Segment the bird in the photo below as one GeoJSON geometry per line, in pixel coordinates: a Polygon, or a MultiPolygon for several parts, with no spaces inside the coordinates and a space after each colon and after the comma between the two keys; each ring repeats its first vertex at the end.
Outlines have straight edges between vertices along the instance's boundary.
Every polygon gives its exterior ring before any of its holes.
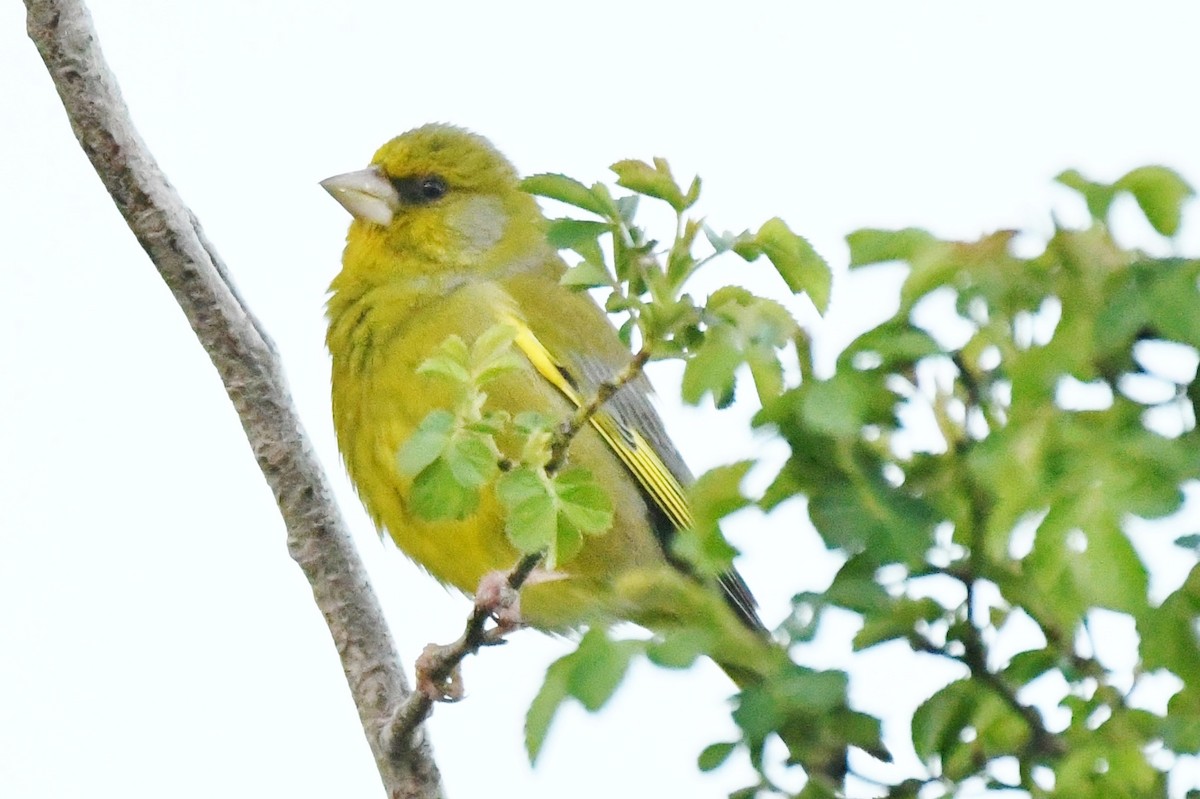
{"type": "MultiPolygon", "coordinates": [[[[470,343],[499,321],[517,326],[518,366],[487,385],[488,404],[513,415],[531,410],[562,420],[630,363],[632,356],[609,318],[590,295],[561,285],[567,265],[546,239],[547,221],[533,196],[520,188],[518,171],[486,138],[458,127],[439,123],[417,127],[380,146],[367,168],[328,178],[320,183],[352,216],[340,269],[329,288],[326,343],[331,357],[332,411],[337,441],[347,472],[376,527],[437,581],[471,595],[489,574],[511,570],[522,556],[505,535],[501,503],[485,490],[476,509],[462,518],[426,519],[412,510],[412,477],[398,467],[397,453],[429,413],[453,406],[452,387],[417,369],[450,334],[470,343]]],[[[569,442],[567,461],[587,468],[612,501],[613,527],[603,535],[588,536],[576,557],[530,579],[520,592],[521,622],[553,633],[605,619],[638,617],[615,590],[622,576],[641,570],[671,570],[703,583],[672,551],[672,541],[687,521],[686,488],[694,480],[653,406],[649,381],[640,375],[609,398],[569,442]]],[[[747,629],[765,632],[746,582],[733,569],[708,583],[747,629]]]]}

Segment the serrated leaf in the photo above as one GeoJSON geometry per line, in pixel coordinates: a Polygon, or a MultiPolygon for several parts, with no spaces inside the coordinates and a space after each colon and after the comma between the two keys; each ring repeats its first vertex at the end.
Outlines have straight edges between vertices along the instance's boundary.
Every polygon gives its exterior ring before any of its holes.
{"type": "Polygon", "coordinates": [[[612,228],[611,223],[567,218],[560,218],[550,222],[547,231],[547,240],[556,249],[575,249],[587,242],[594,242],[601,236],[610,232],[612,228]]]}
{"type": "Polygon", "coordinates": [[[472,345],[469,358],[470,370],[473,377],[472,386],[478,388],[507,373],[521,369],[525,363],[512,346],[518,331],[512,324],[502,323],[490,327],[481,334],[472,345]]]}
{"type": "Polygon", "coordinates": [[[424,469],[414,478],[410,495],[410,503],[415,514],[421,518],[431,521],[446,519],[462,519],[474,512],[479,502],[479,490],[465,487],[458,482],[446,461],[438,459],[424,469]]]}
{"type": "Polygon", "coordinates": [[[806,239],[793,232],[782,219],[775,217],[763,224],[756,235],[756,240],[762,251],[772,263],[790,289],[795,293],[806,292],[821,314],[825,313],[829,304],[832,276],[828,263],[820,256],[806,239]]]}
{"type": "Polygon", "coordinates": [[[614,513],[611,501],[607,494],[586,468],[575,466],[556,475],[553,482],[558,496],[560,511],[569,523],[585,535],[595,535],[605,532],[612,526],[614,513]]]}
{"type": "Polygon", "coordinates": [[[765,352],[759,347],[747,353],[746,361],[751,373],[752,379],[761,404],[767,404],[770,400],[779,396],[785,389],[783,366],[777,354],[772,351],[765,352]]]}
{"type": "Polygon", "coordinates": [[[749,231],[746,231],[733,237],[730,241],[730,247],[734,253],[747,262],[753,261],[763,254],[763,249],[757,238],[757,236],[749,231]]]}
{"type": "Polygon", "coordinates": [[[418,374],[441,377],[460,384],[469,384],[471,380],[470,373],[467,367],[468,358],[466,346],[459,337],[453,336],[442,345],[437,354],[432,355],[419,364],[416,370],[418,374]],[[460,353],[457,345],[462,344],[460,353]]]}
{"type": "Polygon", "coordinates": [[[640,194],[663,200],[669,204],[678,212],[685,210],[687,206],[683,192],[675,180],[666,161],[655,157],[653,166],[642,161],[634,159],[622,160],[609,167],[617,176],[617,184],[640,194]]]}
{"type": "Polygon", "coordinates": [[[523,553],[533,553],[548,549],[555,543],[558,530],[557,510],[554,499],[545,483],[535,471],[528,467],[521,467],[500,475],[495,484],[496,495],[506,509],[505,531],[511,543],[523,553]]]}
{"type": "Polygon", "coordinates": [[[584,260],[571,267],[563,274],[559,281],[561,285],[572,288],[598,288],[612,285],[612,277],[605,266],[597,262],[589,260],[584,260]]]}
{"type": "Polygon", "coordinates": [[[603,217],[608,217],[613,209],[610,202],[577,180],[561,174],[542,173],[524,178],[519,185],[522,190],[535,195],[559,201],[591,212],[603,217]]]}
{"type": "Polygon", "coordinates": [[[479,488],[491,480],[498,472],[498,456],[485,437],[481,435],[464,434],[454,438],[443,454],[447,464],[456,481],[465,488],[479,488]]]}
{"type": "Polygon", "coordinates": [[[703,343],[686,363],[681,385],[681,395],[684,401],[694,406],[707,394],[712,393],[715,407],[724,408],[733,402],[736,370],[743,360],[740,350],[727,329],[721,328],[709,332],[703,343]]]}
{"type": "Polygon", "coordinates": [[[400,448],[397,454],[397,466],[402,474],[413,476],[419,473],[440,457],[450,440],[455,421],[454,415],[447,410],[436,410],[431,412],[421,421],[416,430],[400,448]]]}

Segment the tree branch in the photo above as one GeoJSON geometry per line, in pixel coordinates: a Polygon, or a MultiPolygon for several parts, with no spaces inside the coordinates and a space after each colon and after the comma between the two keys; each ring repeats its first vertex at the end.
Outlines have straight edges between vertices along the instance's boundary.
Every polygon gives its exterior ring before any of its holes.
{"type": "Polygon", "coordinates": [[[403,759],[391,758],[382,738],[396,709],[411,692],[399,666],[397,654],[379,606],[324,475],[293,406],[273,344],[236,291],[227,270],[188,209],[166,179],[133,126],[115,80],[102,57],[89,13],[79,0],[27,0],[27,29],[55,84],[75,134],[125,220],[173,294],[220,375],[260,467],[275,497],[288,530],[288,550],[310,580],[315,600],[327,622],[389,798],[418,799],[442,796],[439,774],[422,731],[415,727],[403,759]]]}

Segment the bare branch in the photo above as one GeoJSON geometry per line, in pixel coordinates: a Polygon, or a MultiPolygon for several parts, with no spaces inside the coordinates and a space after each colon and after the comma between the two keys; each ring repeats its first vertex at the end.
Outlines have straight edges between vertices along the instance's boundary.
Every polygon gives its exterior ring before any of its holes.
{"type": "Polygon", "coordinates": [[[76,136],[128,225],[177,300],[217,370],[238,413],[254,455],[275,496],[288,530],[288,550],[306,575],[332,635],[388,796],[394,799],[413,799],[442,796],[439,774],[421,729],[413,728],[403,760],[392,759],[382,739],[397,708],[411,694],[379,606],[327,482],[293,406],[273,344],[233,287],[228,271],[134,129],[116,83],[101,54],[89,13],[78,0],[26,0],[28,33],[38,49],[57,88],[76,136]]]}

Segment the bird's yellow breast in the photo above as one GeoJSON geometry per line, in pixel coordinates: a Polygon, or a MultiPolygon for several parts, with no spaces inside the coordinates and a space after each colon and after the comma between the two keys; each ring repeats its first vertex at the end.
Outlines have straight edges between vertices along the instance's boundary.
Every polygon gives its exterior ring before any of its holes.
{"type": "MultiPolygon", "coordinates": [[[[415,370],[451,332],[469,342],[502,318],[520,314],[520,304],[497,282],[481,281],[464,285],[444,297],[427,297],[392,315],[377,307],[369,295],[329,319],[333,362],[333,411],[338,442],[348,471],[364,503],[380,530],[388,533],[400,549],[439,580],[472,594],[486,572],[511,569],[520,556],[505,538],[502,510],[489,489],[485,488],[478,510],[466,519],[428,521],[411,512],[407,503],[412,480],[398,469],[397,453],[429,411],[453,408],[454,397],[447,383],[434,376],[419,374],[415,370]]],[[[525,616],[538,627],[561,628],[606,610],[603,595],[614,577],[634,567],[662,564],[662,553],[652,533],[645,501],[623,466],[594,431],[585,428],[570,445],[570,462],[588,467],[611,492],[616,511],[613,531],[589,540],[582,554],[561,568],[562,578],[529,587],[523,592],[525,616]]],[[[573,409],[529,364],[487,385],[490,406],[513,413],[534,410],[565,418],[573,409]]],[[[576,298],[554,282],[544,288],[576,298]]]]}

